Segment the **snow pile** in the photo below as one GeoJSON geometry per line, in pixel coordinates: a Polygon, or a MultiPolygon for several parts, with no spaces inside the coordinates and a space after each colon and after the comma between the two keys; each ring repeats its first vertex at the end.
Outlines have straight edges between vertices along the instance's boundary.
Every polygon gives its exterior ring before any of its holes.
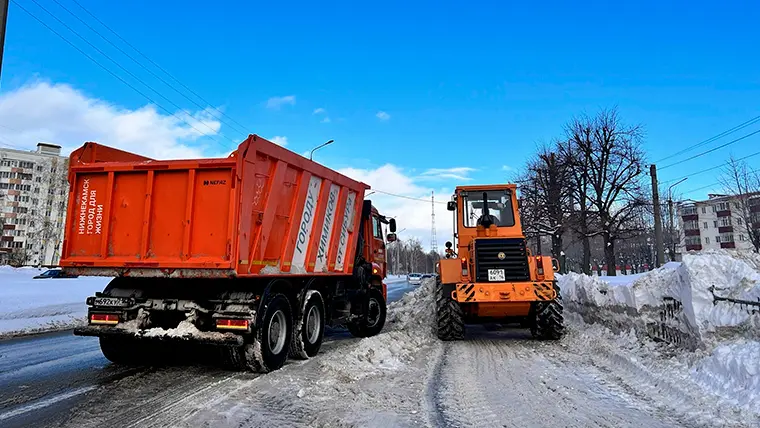
{"type": "Polygon", "coordinates": [[[723,344],[715,348],[711,355],[698,362],[691,370],[692,379],[705,388],[717,392],[722,395],[734,398],[736,404],[748,407],[756,413],[760,413],[760,366],[758,362],[760,358],[760,342],[754,341],[741,340],[736,342],[723,344]]]}
{"type": "Polygon", "coordinates": [[[359,340],[354,346],[347,346],[329,354],[321,362],[322,368],[353,380],[383,371],[402,369],[413,360],[414,354],[435,340],[434,324],[435,310],[435,280],[431,278],[423,281],[420,287],[408,293],[400,300],[389,304],[385,327],[382,332],[376,336],[359,340]]]}
{"type": "Polygon", "coordinates": [[[0,266],[0,337],[71,328],[82,324],[86,321],[87,308],[85,302],[86,297],[103,290],[112,278],[88,277],[57,279],[32,279],[36,275],[45,271],[33,268],[14,268],[7,266],[0,266]]]}
{"type": "Polygon", "coordinates": [[[569,310],[580,313],[587,322],[602,322],[616,330],[634,328],[641,333],[654,334],[667,341],[683,342],[687,346],[694,346],[710,335],[746,331],[760,326],[760,311],[752,312],[753,307],[714,299],[713,294],[722,297],[755,302],[760,300],[760,273],[743,259],[725,251],[713,251],[702,253],[685,255],[682,263],[669,263],[661,268],[643,275],[625,276],[615,278],[593,277],[572,273],[560,276],[559,283],[563,297],[569,310]]]}

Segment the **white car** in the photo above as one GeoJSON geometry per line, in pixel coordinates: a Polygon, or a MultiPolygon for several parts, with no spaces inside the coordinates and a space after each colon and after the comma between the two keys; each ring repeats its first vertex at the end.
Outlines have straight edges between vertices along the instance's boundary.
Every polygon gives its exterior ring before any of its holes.
{"type": "Polygon", "coordinates": [[[407,281],[412,285],[417,285],[421,284],[422,278],[422,274],[418,273],[412,273],[407,275],[407,281]]]}

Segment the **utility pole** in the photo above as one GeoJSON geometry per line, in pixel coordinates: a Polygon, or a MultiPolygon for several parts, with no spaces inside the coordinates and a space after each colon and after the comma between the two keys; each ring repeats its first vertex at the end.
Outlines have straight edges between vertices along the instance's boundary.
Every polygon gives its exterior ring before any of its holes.
{"type": "Polygon", "coordinates": [[[672,192],[673,187],[685,181],[689,177],[686,177],[671,185],[668,189],[668,198],[669,220],[669,253],[671,261],[675,261],[675,252],[677,243],[675,242],[674,229],[674,214],[672,192]]]}
{"type": "Polygon", "coordinates": [[[664,255],[663,246],[662,227],[661,210],[659,196],[656,166],[657,165],[653,164],[650,167],[650,173],[652,184],[653,204],[655,228],[655,241],[656,255],[655,266],[660,268],[664,263],[664,255]]]}
{"type": "Polygon", "coordinates": [[[0,0],[0,75],[1,77],[4,51],[4,45],[6,32],[7,18],[8,14],[9,0],[0,0]]]}

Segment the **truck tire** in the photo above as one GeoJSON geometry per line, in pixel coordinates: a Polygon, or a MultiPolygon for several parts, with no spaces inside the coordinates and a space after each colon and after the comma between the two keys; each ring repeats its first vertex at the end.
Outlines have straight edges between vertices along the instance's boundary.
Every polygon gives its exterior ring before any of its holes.
{"type": "Polygon", "coordinates": [[[449,341],[463,339],[465,334],[464,315],[458,302],[452,299],[450,293],[446,293],[446,288],[442,283],[437,283],[436,288],[436,309],[437,335],[440,340],[449,341]]]}
{"type": "Polygon", "coordinates": [[[555,283],[554,288],[557,293],[557,297],[553,300],[548,302],[539,302],[535,304],[535,321],[531,329],[532,337],[542,340],[560,340],[564,335],[565,331],[563,313],[563,307],[559,288],[555,283]]]}
{"type": "Polygon", "coordinates": [[[292,358],[307,359],[314,356],[319,352],[323,340],[325,325],[325,308],[323,299],[320,293],[315,290],[307,291],[305,303],[303,307],[303,312],[294,329],[290,346],[289,356],[292,358]]]}
{"type": "Polygon", "coordinates": [[[381,332],[386,320],[387,312],[387,307],[381,291],[376,288],[369,289],[368,304],[368,313],[366,317],[362,316],[359,320],[350,322],[346,325],[349,331],[354,337],[362,338],[374,336],[381,332]]]}

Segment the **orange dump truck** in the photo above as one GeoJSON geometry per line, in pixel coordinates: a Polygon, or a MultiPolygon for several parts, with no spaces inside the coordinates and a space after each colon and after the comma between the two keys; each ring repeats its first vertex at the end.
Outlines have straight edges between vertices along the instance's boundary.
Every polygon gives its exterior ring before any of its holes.
{"type": "Polygon", "coordinates": [[[88,326],[74,330],[77,335],[98,336],[103,354],[111,361],[123,364],[153,364],[170,354],[179,341],[184,346],[219,347],[223,362],[236,368],[264,371],[279,369],[288,358],[307,358],[316,354],[321,346],[325,325],[346,325],[352,334],[361,338],[379,333],[384,325],[386,308],[384,223],[389,225],[388,241],[395,240],[395,220],[383,217],[363,195],[369,187],[252,134],[228,158],[159,161],[89,142],[71,154],[69,177],[69,201],[61,266],[67,271],[83,276],[115,277],[102,292],[88,298],[88,326]]]}

